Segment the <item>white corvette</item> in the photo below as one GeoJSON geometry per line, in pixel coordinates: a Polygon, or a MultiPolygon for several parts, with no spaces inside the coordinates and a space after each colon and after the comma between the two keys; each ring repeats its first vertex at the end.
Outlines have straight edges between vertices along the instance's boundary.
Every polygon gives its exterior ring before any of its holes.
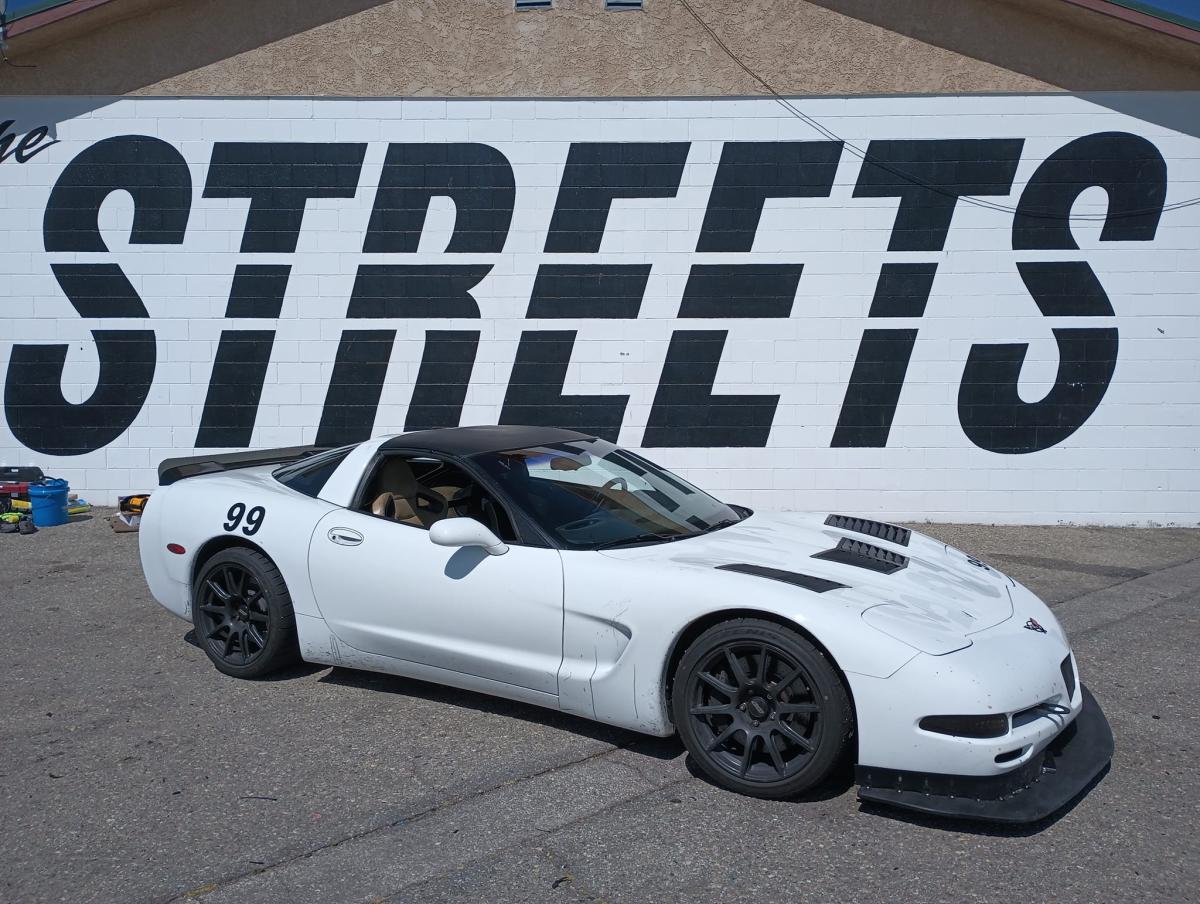
{"type": "Polygon", "coordinates": [[[393,673],[534,703],[652,735],[679,733],[699,769],[720,785],[751,795],[780,798],[797,796],[826,779],[843,757],[854,756],[860,798],[932,813],[1019,822],[1043,819],[1089,787],[1110,761],[1114,743],[1104,714],[1080,682],[1067,638],[1048,608],[1028,590],[975,558],[905,528],[846,516],[767,513],[724,504],[681,478],[605,440],[558,428],[468,427],[410,433],[331,450],[285,449],[165,461],[140,529],[141,560],[152,594],[170,611],[193,622],[198,642],[219,670],[235,677],[256,678],[295,660],[393,673]]]}

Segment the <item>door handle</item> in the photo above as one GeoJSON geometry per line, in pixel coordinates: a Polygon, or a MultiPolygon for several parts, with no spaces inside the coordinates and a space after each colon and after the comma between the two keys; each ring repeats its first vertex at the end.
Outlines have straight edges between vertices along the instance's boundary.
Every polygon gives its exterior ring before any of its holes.
{"type": "Polygon", "coordinates": [[[348,546],[356,546],[361,544],[364,539],[363,535],[357,531],[346,528],[336,527],[330,529],[327,534],[329,540],[337,545],[348,546]]]}

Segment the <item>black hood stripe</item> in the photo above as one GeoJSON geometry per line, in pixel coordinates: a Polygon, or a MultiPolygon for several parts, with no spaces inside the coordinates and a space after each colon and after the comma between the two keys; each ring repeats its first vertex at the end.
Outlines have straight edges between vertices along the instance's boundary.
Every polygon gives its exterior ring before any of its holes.
{"type": "Polygon", "coordinates": [[[790,584],[820,593],[847,587],[847,585],[813,576],[768,567],[742,563],[717,566],[717,570],[725,570],[757,576],[790,584]]]}

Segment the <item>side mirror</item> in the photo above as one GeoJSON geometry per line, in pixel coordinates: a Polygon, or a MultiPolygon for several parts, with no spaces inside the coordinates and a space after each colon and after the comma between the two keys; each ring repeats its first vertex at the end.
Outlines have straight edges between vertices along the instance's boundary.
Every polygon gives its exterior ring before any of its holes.
{"type": "Polygon", "coordinates": [[[489,555],[504,555],[510,548],[504,543],[488,528],[477,520],[465,517],[455,517],[438,520],[429,528],[429,538],[434,544],[449,547],[460,547],[475,546],[482,547],[489,555]]]}

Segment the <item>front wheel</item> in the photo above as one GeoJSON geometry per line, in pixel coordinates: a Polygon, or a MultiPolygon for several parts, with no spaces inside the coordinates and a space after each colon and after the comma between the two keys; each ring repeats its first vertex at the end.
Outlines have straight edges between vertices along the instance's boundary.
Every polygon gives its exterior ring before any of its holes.
{"type": "Polygon", "coordinates": [[[700,770],[714,782],[739,793],[762,798],[781,799],[795,797],[825,781],[842,756],[853,728],[852,706],[840,676],[824,654],[798,632],[762,619],[737,619],[709,628],[687,648],[675,672],[672,699],[673,718],[682,740],[700,770]]]}
{"type": "Polygon", "coordinates": [[[193,590],[193,622],[198,642],[218,670],[230,676],[249,679],[258,678],[296,661],[299,657],[293,609],[285,582],[272,560],[256,550],[234,547],[217,553],[200,567],[193,590]]]}

